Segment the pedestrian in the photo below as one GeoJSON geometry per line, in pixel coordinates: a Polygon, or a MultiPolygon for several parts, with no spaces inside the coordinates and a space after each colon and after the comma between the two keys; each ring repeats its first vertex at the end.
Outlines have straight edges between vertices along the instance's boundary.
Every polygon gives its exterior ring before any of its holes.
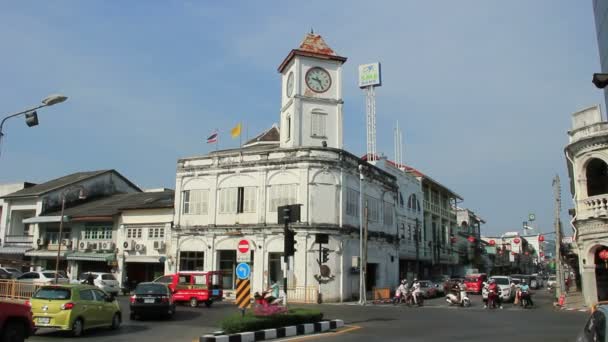
{"type": "Polygon", "coordinates": [[[569,274],[565,280],[565,291],[567,292],[569,291],[570,281],[570,276],[569,274]]]}
{"type": "Polygon", "coordinates": [[[94,285],[94,280],[95,278],[92,273],[88,273],[86,280],[87,278],[87,284],[92,285],[94,285]]]}

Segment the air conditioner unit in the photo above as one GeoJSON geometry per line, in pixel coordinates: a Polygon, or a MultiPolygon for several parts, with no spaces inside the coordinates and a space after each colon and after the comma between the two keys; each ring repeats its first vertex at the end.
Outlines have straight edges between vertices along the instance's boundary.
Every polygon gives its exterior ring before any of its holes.
{"type": "Polygon", "coordinates": [[[44,238],[38,238],[37,241],[37,245],[40,246],[44,246],[46,242],[44,238]]]}
{"type": "Polygon", "coordinates": [[[98,244],[97,242],[97,247],[96,249],[100,251],[107,249],[107,247],[106,249],[108,243],[106,242],[99,242],[98,244]]]}
{"type": "Polygon", "coordinates": [[[116,244],[113,242],[109,242],[108,245],[108,250],[110,251],[114,251],[116,248],[116,244]]]}
{"type": "Polygon", "coordinates": [[[137,244],[135,240],[131,240],[129,247],[129,250],[133,250],[131,251],[135,250],[137,244]]]}
{"type": "Polygon", "coordinates": [[[96,250],[98,245],[99,244],[95,243],[88,242],[87,244],[87,248],[85,249],[90,250],[96,250]]]}
{"type": "Polygon", "coordinates": [[[164,241],[154,241],[154,249],[156,250],[160,250],[164,249],[165,245],[164,241]]]}
{"type": "Polygon", "coordinates": [[[68,248],[71,248],[72,246],[72,240],[70,239],[63,239],[62,241],[62,245],[68,248]]]}
{"type": "Polygon", "coordinates": [[[83,241],[81,241],[78,245],[79,249],[82,250],[86,250],[88,246],[88,243],[83,241]]]}
{"type": "Polygon", "coordinates": [[[135,250],[139,252],[143,252],[145,249],[145,245],[143,244],[136,244],[135,246],[135,250]]]}

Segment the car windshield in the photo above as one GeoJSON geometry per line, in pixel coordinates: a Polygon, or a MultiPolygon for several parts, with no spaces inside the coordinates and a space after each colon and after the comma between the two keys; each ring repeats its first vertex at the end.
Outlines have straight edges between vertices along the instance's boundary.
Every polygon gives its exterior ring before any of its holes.
{"type": "Polygon", "coordinates": [[[70,289],[62,288],[55,288],[43,287],[36,292],[33,297],[35,299],[58,300],[65,300],[71,298],[71,293],[70,289]]]}
{"type": "Polygon", "coordinates": [[[116,280],[116,278],[111,274],[103,274],[102,276],[102,280],[116,280]]]}
{"type": "Polygon", "coordinates": [[[163,285],[157,284],[141,284],[136,287],[135,292],[136,295],[151,294],[167,294],[167,287],[163,285]]]}
{"type": "Polygon", "coordinates": [[[509,285],[509,281],[508,278],[498,277],[496,278],[492,278],[490,279],[494,279],[497,284],[500,285],[509,285]]]}
{"type": "Polygon", "coordinates": [[[478,281],[478,277],[474,276],[467,276],[465,279],[466,282],[476,282],[478,281]]]}
{"type": "MultiPolygon", "coordinates": [[[[55,272],[45,272],[41,273],[43,274],[45,278],[55,278],[56,274],[55,272]]],[[[56,277],[63,279],[67,278],[66,277],[60,273],[57,273],[58,276],[56,277]]]]}

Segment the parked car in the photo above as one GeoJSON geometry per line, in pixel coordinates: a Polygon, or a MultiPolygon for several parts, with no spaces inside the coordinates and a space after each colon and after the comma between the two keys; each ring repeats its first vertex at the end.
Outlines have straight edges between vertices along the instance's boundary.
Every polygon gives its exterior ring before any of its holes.
{"type": "Polygon", "coordinates": [[[51,328],[66,331],[70,331],[73,336],[81,336],[85,329],[100,327],[109,327],[113,329],[118,329],[121,323],[122,315],[120,307],[116,299],[94,286],[77,284],[68,284],[64,285],[55,285],[43,286],[36,291],[29,302],[32,311],[34,324],[38,328],[51,328]]]}
{"type": "Polygon", "coordinates": [[[34,326],[30,306],[19,303],[0,301],[0,341],[10,341],[19,342],[23,341],[34,334],[34,326]]]}
{"type": "Polygon", "coordinates": [[[437,286],[432,282],[428,280],[419,280],[420,288],[424,298],[433,298],[438,296],[439,292],[437,286]]]}
{"type": "Polygon", "coordinates": [[[12,275],[12,278],[16,278],[23,274],[24,273],[15,268],[11,267],[0,267],[0,270],[6,271],[12,275]]]}
{"type": "Polygon", "coordinates": [[[546,280],[545,282],[546,277],[547,276],[543,275],[537,273],[533,273],[532,276],[535,277],[538,283],[538,287],[541,288],[544,286],[545,286],[546,280]]]}
{"type": "MultiPolygon", "coordinates": [[[[55,282],[56,273],[53,271],[41,271],[39,272],[27,272],[18,277],[17,281],[26,283],[30,283],[42,285],[51,284],[55,282]]],[[[64,274],[59,273],[57,279],[58,283],[65,284],[69,283],[69,279],[63,275],[64,274]]]]}
{"type": "Polygon", "coordinates": [[[541,288],[542,281],[539,277],[532,275],[528,275],[527,278],[529,282],[528,283],[531,289],[537,289],[541,288]]]}
{"type": "Polygon", "coordinates": [[[147,282],[137,284],[132,296],[130,298],[130,319],[134,320],[140,316],[153,314],[154,315],[160,315],[166,318],[172,318],[175,312],[175,303],[172,298],[172,294],[167,285],[161,283],[147,282]]]}
{"type": "Polygon", "coordinates": [[[470,274],[465,276],[464,284],[465,282],[466,291],[469,292],[480,294],[482,291],[484,281],[485,282],[487,282],[487,274],[483,273],[479,273],[481,274],[470,274]]]}
{"type": "Polygon", "coordinates": [[[549,276],[547,282],[547,289],[555,288],[557,283],[557,279],[555,275],[551,275],[553,276],[549,276]]]}
{"type": "MultiPolygon", "coordinates": [[[[496,283],[500,289],[500,296],[503,301],[511,301],[514,299],[516,291],[513,289],[512,284],[511,278],[508,276],[493,276],[488,279],[493,279],[496,283]]],[[[487,299],[487,292],[482,290],[482,295],[483,299],[487,299]]]]}
{"type": "Polygon", "coordinates": [[[214,301],[220,301],[223,299],[222,280],[221,271],[211,271],[207,272],[201,271],[190,271],[186,272],[180,272],[163,276],[156,279],[152,282],[166,284],[172,293],[172,298],[174,302],[187,302],[192,307],[197,307],[202,302],[209,308],[214,301]]]}
{"type": "Polygon", "coordinates": [[[97,272],[86,272],[81,274],[78,278],[79,282],[87,281],[91,276],[93,279],[94,285],[108,293],[116,297],[121,290],[119,282],[116,279],[113,274],[109,273],[97,272]]]}
{"type": "Polygon", "coordinates": [[[582,331],[578,336],[576,340],[578,342],[608,342],[608,333],[607,328],[606,321],[608,317],[608,305],[604,304],[599,304],[593,307],[593,311],[591,315],[587,321],[582,331]]]}
{"type": "Polygon", "coordinates": [[[0,268],[0,279],[6,280],[8,279],[12,279],[14,278],[13,274],[12,274],[9,272],[0,268]]]}

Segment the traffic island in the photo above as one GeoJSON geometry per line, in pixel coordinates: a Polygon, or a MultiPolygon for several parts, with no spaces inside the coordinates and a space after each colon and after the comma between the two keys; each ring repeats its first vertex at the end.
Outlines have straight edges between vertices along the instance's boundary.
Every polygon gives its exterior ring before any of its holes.
{"type": "Polygon", "coordinates": [[[336,320],[315,322],[282,327],[271,329],[243,332],[227,335],[204,335],[199,338],[199,342],[243,342],[264,341],[281,338],[325,332],[343,327],[345,323],[341,320],[337,319],[336,320]]]}

